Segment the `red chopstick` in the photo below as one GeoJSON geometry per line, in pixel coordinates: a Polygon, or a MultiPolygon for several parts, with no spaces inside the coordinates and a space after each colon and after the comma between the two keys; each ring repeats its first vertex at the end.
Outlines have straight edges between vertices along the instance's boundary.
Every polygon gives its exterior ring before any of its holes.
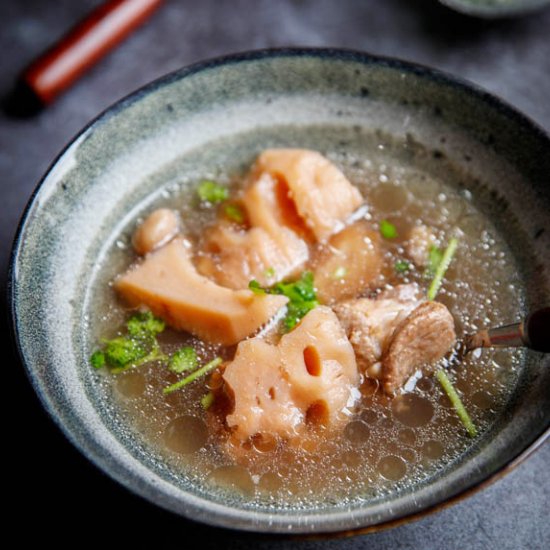
{"type": "Polygon", "coordinates": [[[141,24],[161,5],[163,0],[109,0],[97,8],[68,32],[65,36],[25,69],[20,78],[27,94],[31,94],[39,105],[44,106],[50,103],[61,93],[141,24]]]}

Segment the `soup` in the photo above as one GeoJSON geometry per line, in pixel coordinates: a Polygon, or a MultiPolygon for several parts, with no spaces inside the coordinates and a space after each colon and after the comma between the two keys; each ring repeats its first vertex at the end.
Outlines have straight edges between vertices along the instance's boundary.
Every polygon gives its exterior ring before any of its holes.
{"type": "MultiPolygon", "coordinates": [[[[523,299],[519,274],[506,244],[485,213],[478,209],[473,192],[457,185],[453,171],[447,179],[429,167],[425,152],[411,156],[411,146],[395,145],[376,137],[360,152],[348,153],[344,146],[322,151],[362,197],[338,226],[319,236],[314,223],[297,230],[300,213],[292,210],[283,223],[306,243],[307,257],[295,267],[279,262],[290,273],[284,281],[306,280],[303,273],[312,273],[317,303],[285,327],[289,315],[260,329],[259,337],[252,332],[225,344],[168,327],[156,335],[164,359],[185,348],[193,350],[193,370],[219,359],[210,372],[175,391],[165,392],[190,374],[167,369],[168,358],[115,372],[98,371],[98,380],[113,403],[115,413],[173,473],[201,485],[205,491],[223,491],[248,504],[287,507],[318,505],[370,499],[426,481],[463,455],[475,439],[464,427],[433,372],[443,367],[455,385],[480,437],[498,418],[516,381],[521,352],[488,350],[470,354],[457,363],[449,360],[449,353],[440,353],[427,369],[415,364],[397,386],[379,374],[376,360],[366,367],[338,308],[362,299],[375,308],[396,289],[416,289],[415,301],[405,318],[420,304],[432,303],[424,298],[447,246],[454,238],[458,244],[435,299],[451,315],[457,337],[513,317],[523,299]],[[237,349],[247,361],[241,341],[262,340],[266,354],[274,353],[306,326],[310,315],[334,316],[351,342],[358,373],[349,379],[349,407],[340,405],[332,425],[331,401],[313,400],[298,411],[303,415],[297,437],[283,436],[284,426],[259,435],[242,430],[247,401],[242,397],[239,422],[233,396],[224,401],[222,389],[240,380],[234,375],[237,349]],[[377,256],[347,245],[358,241],[376,249],[377,256]]],[[[132,235],[150,213],[161,207],[178,211],[180,227],[162,232],[155,256],[177,232],[193,245],[193,268],[225,288],[232,286],[232,264],[223,255],[223,247],[213,248],[211,235],[221,223],[246,236],[253,226],[242,196],[259,177],[249,175],[253,159],[245,166],[207,176],[210,188],[200,178],[172,186],[143,209],[142,217],[133,221],[116,241],[95,288],[94,310],[90,314],[95,342],[126,334],[125,323],[137,310],[116,292],[113,281],[130,266],[142,263],[132,248],[132,235]],[[220,202],[200,199],[207,189],[222,196],[220,202]]],[[[250,288],[262,298],[283,299],[276,290],[282,276],[269,266],[251,276],[248,270],[235,288],[250,288]]],[[[313,377],[324,355],[306,342],[303,352],[304,362],[313,377]]],[[[272,401],[279,399],[280,388],[276,384],[269,388],[272,401]]],[[[137,250],[155,246],[138,237],[137,250]]],[[[293,255],[304,251],[292,242],[293,255]]]]}

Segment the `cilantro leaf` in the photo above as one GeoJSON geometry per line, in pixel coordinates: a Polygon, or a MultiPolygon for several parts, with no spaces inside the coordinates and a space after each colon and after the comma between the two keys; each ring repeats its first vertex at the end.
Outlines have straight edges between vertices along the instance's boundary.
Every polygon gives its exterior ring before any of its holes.
{"type": "Polygon", "coordinates": [[[141,312],[132,316],[127,323],[127,328],[129,335],[135,338],[140,339],[152,337],[162,332],[165,328],[165,324],[163,320],[155,317],[150,311],[145,312],[141,312]]]}
{"type": "Polygon", "coordinates": [[[397,273],[404,273],[411,270],[411,264],[406,260],[397,260],[394,265],[394,268],[397,273]]]}
{"type": "Polygon", "coordinates": [[[90,362],[92,366],[92,367],[97,369],[102,368],[105,364],[106,360],[105,359],[105,355],[101,350],[97,350],[92,353],[92,354],[90,358],[90,362]]]}
{"type": "Polygon", "coordinates": [[[224,211],[227,218],[234,222],[238,224],[243,224],[245,220],[245,216],[243,210],[236,204],[229,204],[225,207],[224,211]]]}
{"type": "Polygon", "coordinates": [[[229,192],[227,188],[220,185],[213,181],[209,180],[203,180],[197,188],[197,193],[201,201],[206,202],[213,204],[221,203],[228,198],[229,192]]]}
{"type": "Polygon", "coordinates": [[[257,280],[254,279],[249,282],[248,287],[250,290],[256,294],[261,295],[266,294],[266,289],[262,288],[260,284],[257,280]]]}
{"type": "Polygon", "coordinates": [[[197,353],[194,348],[187,346],[176,351],[170,358],[168,365],[169,370],[176,373],[179,373],[196,368],[198,361],[197,353]]]}
{"type": "Polygon", "coordinates": [[[131,338],[121,336],[107,341],[103,353],[104,353],[105,363],[114,368],[120,368],[125,367],[129,364],[135,362],[144,357],[148,354],[148,351],[142,342],[131,338]]]}
{"type": "Polygon", "coordinates": [[[162,352],[157,340],[157,335],[163,331],[165,327],[164,321],[156,317],[150,312],[141,312],[131,316],[126,325],[127,334],[118,336],[113,339],[102,339],[103,348],[97,350],[91,355],[90,360],[91,366],[98,369],[104,366],[109,367],[114,374],[124,371],[132,367],[136,367],[152,361],[169,359],[162,352]]]}
{"type": "Polygon", "coordinates": [[[249,281],[249,288],[254,292],[258,294],[266,293],[284,295],[289,299],[287,306],[287,312],[283,322],[283,327],[286,333],[293,329],[304,316],[318,305],[314,283],[313,272],[305,271],[297,281],[291,282],[281,282],[277,283],[270,289],[263,289],[256,280],[249,281]]]}
{"type": "Polygon", "coordinates": [[[379,228],[381,236],[386,239],[395,239],[398,235],[397,231],[396,226],[387,220],[383,219],[380,223],[379,228]]]}

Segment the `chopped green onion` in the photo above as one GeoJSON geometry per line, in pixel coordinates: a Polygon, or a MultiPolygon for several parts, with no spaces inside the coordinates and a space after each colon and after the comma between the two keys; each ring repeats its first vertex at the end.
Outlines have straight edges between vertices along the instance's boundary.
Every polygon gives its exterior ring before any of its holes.
{"type": "Polygon", "coordinates": [[[275,277],[276,273],[275,269],[272,267],[270,267],[265,270],[264,274],[266,278],[270,278],[275,277]]]}
{"type": "Polygon", "coordinates": [[[169,370],[178,374],[188,370],[191,370],[197,367],[198,361],[196,352],[194,348],[187,346],[176,351],[170,358],[168,366],[169,370]]]}
{"type": "Polygon", "coordinates": [[[394,267],[394,268],[397,273],[404,273],[411,270],[411,264],[406,260],[399,260],[395,262],[394,267]]]}
{"type": "Polygon", "coordinates": [[[239,224],[243,224],[245,220],[244,214],[242,210],[238,205],[234,204],[230,204],[225,207],[225,214],[230,220],[235,222],[239,224]]]}
{"type": "Polygon", "coordinates": [[[227,188],[220,185],[213,181],[207,180],[203,180],[197,188],[197,193],[201,201],[210,203],[214,204],[222,202],[228,198],[229,192],[227,188]]]}
{"type": "Polygon", "coordinates": [[[382,220],[379,227],[380,233],[384,239],[392,239],[398,236],[397,230],[394,224],[393,224],[387,220],[382,220]]]}
{"type": "Polygon", "coordinates": [[[206,374],[210,371],[219,366],[223,361],[221,357],[217,357],[203,366],[186,377],[171,385],[163,389],[163,394],[168,394],[173,392],[187,385],[206,374]]]}
{"type": "Polygon", "coordinates": [[[463,404],[457,392],[444,370],[441,369],[436,372],[436,376],[443,389],[449,398],[460,419],[467,431],[470,437],[475,437],[477,434],[477,430],[463,404]]]}
{"type": "Polygon", "coordinates": [[[342,279],[346,276],[347,272],[347,269],[343,266],[339,266],[334,272],[332,276],[333,276],[334,279],[342,279]]]}
{"type": "Polygon", "coordinates": [[[200,401],[202,407],[206,410],[210,408],[210,407],[214,402],[215,398],[213,392],[210,391],[203,396],[200,401]]]}
{"type": "Polygon", "coordinates": [[[441,263],[443,256],[443,251],[435,245],[431,245],[429,249],[428,258],[428,265],[426,270],[426,274],[429,278],[433,278],[436,272],[438,267],[441,263]]]}
{"type": "Polygon", "coordinates": [[[427,293],[427,297],[429,300],[433,300],[437,294],[441,286],[445,273],[447,270],[453,257],[458,245],[458,240],[455,238],[451,238],[447,247],[444,252],[440,262],[437,268],[427,293]]]}
{"type": "Polygon", "coordinates": [[[248,287],[250,290],[256,294],[263,295],[261,294],[266,294],[266,290],[265,289],[261,287],[260,283],[256,280],[255,281],[254,279],[249,282],[248,287]]]}

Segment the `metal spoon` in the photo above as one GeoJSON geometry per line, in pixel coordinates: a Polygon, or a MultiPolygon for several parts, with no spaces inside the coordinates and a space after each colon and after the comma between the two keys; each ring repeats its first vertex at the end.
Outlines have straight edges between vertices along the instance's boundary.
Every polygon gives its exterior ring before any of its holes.
{"type": "Polygon", "coordinates": [[[539,352],[550,352],[550,307],[546,307],[541,309],[533,311],[521,322],[490,329],[481,330],[475,334],[465,336],[459,353],[463,355],[475,349],[487,347],[526,347],[539,352]]]}

